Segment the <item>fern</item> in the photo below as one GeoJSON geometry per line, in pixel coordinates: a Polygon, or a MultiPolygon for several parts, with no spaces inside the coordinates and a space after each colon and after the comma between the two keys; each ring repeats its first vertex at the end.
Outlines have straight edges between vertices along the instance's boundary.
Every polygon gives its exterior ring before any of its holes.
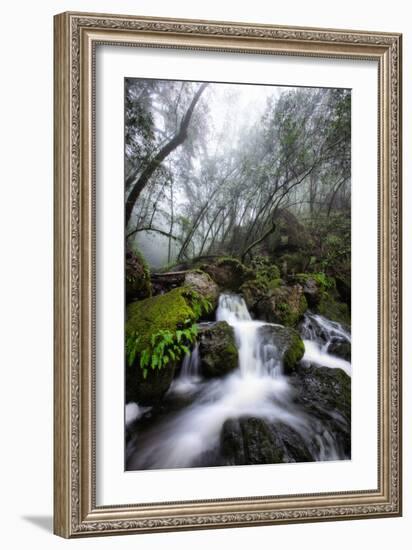
{"type": "Polygon", "coordinates": [[[140,338],[137,332],[135,331],[134,331],[127,337],[126,342],[126,352],[127,362],[130,367],[134,362],[137,354],[137,352],[140,338]]]}
{"type": "MultiPolygon", "coordinates": [[[[150,346],[141,351],[139,363],[143,373],[143,379],[147,378],[149,368],[153,370],[162,368],[170,363],[181,360],[185,354],[189,354],[198,334],[198,330],[196,324],[188,325],[191,320],[186,320],[186,326],[173,332],[166,330],[161,330],[151,335],[150,346]]],[[[132,366],[136,358],[139,342],[139,337],[135,331],[134,333],[130,334],[126,341],[126,352],[128,365],[132,366]]]]}

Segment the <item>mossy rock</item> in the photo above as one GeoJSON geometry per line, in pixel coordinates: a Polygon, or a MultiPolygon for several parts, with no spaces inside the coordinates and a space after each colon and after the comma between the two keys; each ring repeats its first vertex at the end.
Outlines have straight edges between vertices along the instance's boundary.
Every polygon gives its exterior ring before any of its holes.
{"type": "Polygon", "coordinates": [[[127,336],[134,332],[138,334],[139,338],[138,353],[150,345],[151,335],[161,330],[169,330],[173,332],[188,323],[196,320],[192,305],[193,296],[192,291],[184,287],[180,287],[172,290],[169,292],[129,304],[126,310],[126,334],[127,336]]]}
{"type": "Polygon", "coordinates": [[[254,270],[255,274],[255,278],[268,282],[271,280],[280,278],[280,271],[277,265],[271,262],[269,258],[265,256],[258,256],[253,259],[250,267],[254,270]]]}
{"type": "Polygon", "coordinates": [[[321,291],[327,291],[336,288],[336,282],[334,278],[328,275],[323,272],[316,272],[312,273],[299,273],[293,276],[294,281],[303,285],[305,283],[310,280],[313,280],[318,286],[321,291]]]}
{"type": "Polygon", "coordinates": [[[333,321],[339,322],[339,323],[350,326],[351,322],[350,316],[350,312],[347,304],[338,301],[332,293],[333,292],[323,292],[319,302],[315,310],[316,311],[325,317],[333,321]]]}
{"type": "Polygon", "coordinates": [[[255,309],[258,317],[270,322],[292,327],[296,326],[308,308],[307,301],[303,293],[303,289],[301,285],[286,286],[284,285],[270,291],[269,295],[258,302],[255,309]]]}
{"type": "Polygon", "coordinates": [[[209,274],[199,269],[189,271],[185,276],[184,282],[185,286],[189,287],[208,300],[212,304],[213,310],[217,306],[219,294],[219,288],[217,284],[213,281],[209,274]]]}
{"type": "Polygon", "coordinates": [[[228,290],[237,292],[241,286],[245,281],[254,277],[254,272],[235,258],[229,257],[223,257],[214,260],[207,264],[203,264],[199,265],[199,268],[209,274],[215,283],[219,286],[221,290],[228,290]]]}
{"type": "Polygon", "coordinates": [[[127,308],[126,333],[126,338],[135,334],[138,338],[136,358],[131,366],[126,365],[126,391],[128,398],[141,404],[152,404],[160,400],[169,387],[174,375],[176,365],[171,362],[159,369],[148,369],[146,378],[143,377],[143,372],[140,366],[140,353],[151,346],[151,336],[161,330],[167,330],[173,333],[178,329],[196,321],[196,315],[192,306],[197,294],[192,290],[184,287],[173,290],[167,293],[129,304],[127,308]]]}
{"type": "Polygon", "coordinates": [[[307,254],[299,251],[292,253],[286,253],[279,257],[277,260],[281,269],[281,273],[282,277],[286,277],[286,275],[293,275],[297,273],[302,273],[307,269],[308,265],[308,259],[307,254]]]}
{"type": "Polygon", "coordinates": [[[199,341],[199,352],[201,364],[202,375],[208,378],[223,376],[238,367],[238,351],[235,342],[235,337],[233,328],[225,321],[220,321],[201,330],[199,341]]]}
{"type": "Polygon", "coordinates": [[[125,279],[126,301],[139,300],[152,296],[152,289],[150,277],[150,272],[147,264],[144,258],[139,252],[127,247],[126,249],[125,264],[125,279]]]}
{"type": "Polygon", "coordinates": [[[283,282],[280,276],[279,268],[274,264],[259,262],[256,267],[252,262],[253,269],[255,269],[255,278],[250,279],[243,283],[239,290],[244,298],[249,310],[256,314],[256,306],[261,300],[266,298],[272,293],[270,292],[282,287],[283,282]]]}
{"type": "Polygon", "coordinates": [[[145,379],[143,375],[143,371],[137,363],[131,366],[126,366],[126,402],[133,401],[141,405],[158,406],[169,388],[175,375],[176,363],[169,362],[167,368],[157,369],[149,369],[145,379]]]}
{"type": "Polygon", "coordinates": [[[268,295],[269,289],[267,283],[264,281],[255,279],[244,282],[239,290],[242,295],[249,310],[254,312],[256,307],[257,303],[268,295]]]}
{"type": "Polygon", "coordinates": [[[276,325],[265,325],[259,328],[259,336],[262,340],[262,345],[266,348],[266,360],[270,359],[274,359],[275,363],[279,361],[283,366],[284,373],[288,375],[292,373],[303,356],[305,351],[304,344],[298,332],[292,328],[276,325]],[[268,357],[267,355],[272,348],[273,357],[268,357]],[[273,344],[270,346],[265,346],[265,344],[273,344]]]}

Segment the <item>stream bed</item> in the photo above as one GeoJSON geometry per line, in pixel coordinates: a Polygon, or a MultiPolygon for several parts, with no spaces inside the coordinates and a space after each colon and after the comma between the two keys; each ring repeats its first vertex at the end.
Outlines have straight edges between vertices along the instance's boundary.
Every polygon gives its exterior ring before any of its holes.
{"type": "Polygon", "coordinates": [[[157,411],[131,403],[126,404],[126,422],[128,435],[126,449],[126,469],[131,470],[318,461],[350,459],[351,448],[350,425],[350,380],[351,373],[350,350],[351,336],[347,328],[320,315],[306,313],[298,329],[305,346],[305,352],[295,372],[286,373],[278,333],[284,327],[257,320],[253,320],[242,297],[235,294],[220,294],[216,322],[225,321],[233,328],[238,352],[238,367],[221,378],[204,378],[200,367],[201,361],[198,343],[184,360],[164,399],[161,409],[157,411]]]}

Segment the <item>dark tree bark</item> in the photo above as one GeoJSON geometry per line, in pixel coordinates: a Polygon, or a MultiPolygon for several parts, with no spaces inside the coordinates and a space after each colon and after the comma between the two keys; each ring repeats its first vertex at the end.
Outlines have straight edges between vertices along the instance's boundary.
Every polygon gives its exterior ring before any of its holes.
{"type": "Polygon", "coordinates": [[[201,95],[207,86],[207,82],[200,85],[194,96],[182,120],[178,131],[173,138],[162,147],[139,176],[137,171],[126,179],[126,188],[132,187],[126,202],[125,215],[125,225],[127,226],[130,220],[134,207],[139,196],[148,182],[150,178],[168,155],[180,145],[184,142],[187,137],[188,128],[196,105],[199,100],[201,95]]]}
{"type": "Polygon", "coordinates": [[[247,255],[251,252],[251,250],[259,244],[275,231],[277,226],[275,222],[273,222],[271,226],[263,235],[248,246],[244,251],[241,256],[241,261],[243,264],[245,260],[247,255]]]}
{"type": "Polygon", "coordinates": [[[148,226],[149,227],[144,227],[136,228],[126,235],[126,239],[127,239],[139,232],[146,231],[152,231],[160,234],[170,239],[179,240],[178,237],[172,234],[162,230],[154,227],[148,226]]]}

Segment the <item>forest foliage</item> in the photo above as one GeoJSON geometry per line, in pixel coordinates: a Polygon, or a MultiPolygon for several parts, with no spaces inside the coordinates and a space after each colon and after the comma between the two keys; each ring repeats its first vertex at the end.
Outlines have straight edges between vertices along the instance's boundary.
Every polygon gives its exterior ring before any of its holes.
{"type": "Polygon", "coordinates": [[[297,272],[320,272],[335,276],[350,273],[351,145],[351,93],[345,89],[297,88],[217,84],[156,80],[125,79],[125,152],[126,234],[129,246],[142,248],[149,263],[164,267],[212,256],[237,256],[245,265],[262,256],[297,272]],[[155,258],[143,248],[149,237],[155,258]]]}

